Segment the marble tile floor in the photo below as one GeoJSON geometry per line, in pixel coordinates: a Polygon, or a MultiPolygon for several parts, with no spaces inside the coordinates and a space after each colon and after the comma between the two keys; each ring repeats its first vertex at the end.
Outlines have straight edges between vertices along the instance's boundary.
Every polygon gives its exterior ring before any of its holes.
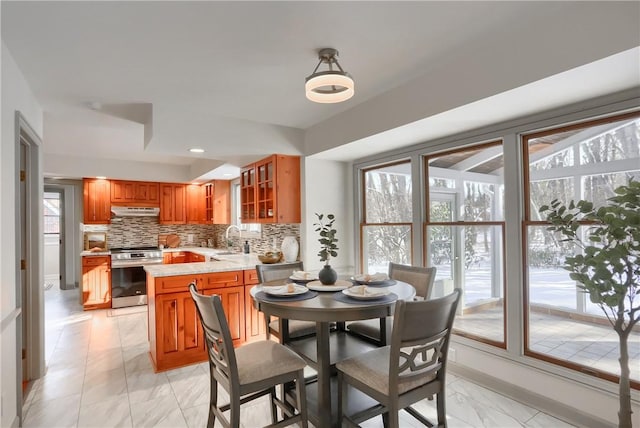
{"type": "MultiPolygon", "coordinates": [[[[46,354],[48,369],[46,376],[34,382],[24,402],[24,427],[186,427],[193,428],[206,426],[209,387],[207,362],[162,373],[154,373],[148,355],[145,308],[129,308],[83,312],[78,302],[77,290],[62,291],[54,287],[46,292],[46,354]]],[[[560,420],[451,374],[448,377],[447,406],[449,426],[453,428],[464,427],[548,427],[559,428],[572,426],[560,420]]],[[[242,407],[242,427],[249,428],[263,426],[270,420],[267,398],[242,407]]],[[[428,417],[435,418],[434,402],[426,400],[415,406],[428,417]]],[[[401,412],[401,426],[416,427],[422,426],[408,414],[401,412]]],[[[381,417],[363,423],[366,428],[382,427],[381,417]]],[[[219,395],[224,398],[226,394],[222,390],[219,395]]]]}

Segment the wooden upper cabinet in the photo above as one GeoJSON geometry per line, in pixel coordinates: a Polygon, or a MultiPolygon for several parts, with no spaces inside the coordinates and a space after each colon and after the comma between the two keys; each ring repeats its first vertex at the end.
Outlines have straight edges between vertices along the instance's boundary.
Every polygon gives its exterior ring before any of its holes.
{"type": "Polygon", "coordinates": [[[215,224],[231,224],[231,188],[230,181],[226,180],[214,180],[213,205],[213,215],[212,222],[215,224]]]}
{"type": "Polygon", "coordinates": [[[250,164],[241,169],[240,181],[241,203],[241,221],[244,223],[257,223],[256,202],[256,183],[255,164],[250,164]]]}
{"type": "Polygon", "coordinates": [[[84,224],[109,224],[111,219],[110,188],[110,182],[105,179],[91,179],[83,178],[84,202],[84,224]]]}
{"type": "Polygon", "coordinates": [[[207,223],[205,207],[205,187],[200,185],[190,184],[186,186],[186,224],[203,224],[207,223]]]}
{"type": "Polygon", "coordinates": [[[300,157],[281,155],[276,154],[245,167],[241,171],[241,222],[246,223],[301,223],[300,193],[300,157]]]}
{"type": "Polygon", "coordinates": [[[160,205],[159,224],[186,224],[186,186],[183,184],[161,183],[160,186],[160,205]]]}
{"type": "Polygon", "coordinates": [[[231,185],[229,180],[214,180],[204,185],[205,211],[206,223],[211,224],[227,224],[231,223],[231,185]]]}
{"type": "Polygon", "coordinates": [[[119,180],[111,180],[111,203],[126,205],[129,204],[143,206],[159,206],[159,183],[153,182],[123,181],[119,180]]]}

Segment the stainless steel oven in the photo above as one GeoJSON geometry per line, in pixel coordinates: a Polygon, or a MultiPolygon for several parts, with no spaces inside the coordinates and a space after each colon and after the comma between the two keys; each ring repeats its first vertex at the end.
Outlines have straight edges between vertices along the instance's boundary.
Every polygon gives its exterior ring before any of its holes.
{"type": "Polygon", "coordinates": [[[147,248],[111,249],[111,278],[112,308],[117,308],[147,304],[147,293],[145,265],[156,264],[162,264],[162,253],[160,249],[145,247],[147,248]]]}

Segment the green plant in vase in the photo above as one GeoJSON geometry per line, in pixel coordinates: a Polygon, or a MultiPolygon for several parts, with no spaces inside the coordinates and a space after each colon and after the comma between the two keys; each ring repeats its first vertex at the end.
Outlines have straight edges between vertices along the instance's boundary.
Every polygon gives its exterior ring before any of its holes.
{"type": "Polygon", "coordinates": [[[332,227],[335,221],[335,217],[332,213],[327,215],[315,213],[319,221],[313,225],[316,227],[315,231],[319,233],[320,236],[319,241],[321,248],[318,254],[320,257],[320,261],[324,261],[325,265],[319,273],[319,279],[322,284],[327,285],[334,285],[337,279],[337,272],[331,268],[330,261],[331,257],[337,257],[337,250],[339,249],[336,244],[339,240],[336,236],[337,230],[332,227]]]}

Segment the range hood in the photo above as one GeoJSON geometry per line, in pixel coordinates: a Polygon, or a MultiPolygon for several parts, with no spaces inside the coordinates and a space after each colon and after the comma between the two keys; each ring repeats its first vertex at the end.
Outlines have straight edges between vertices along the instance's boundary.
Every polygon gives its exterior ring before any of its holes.
{"type": "Polygon", "coordinates": [[[116,217],[135,216],[159,216],[160,207],[135,207],[115,206],[111,206],[111,211],[116,217]]]}

